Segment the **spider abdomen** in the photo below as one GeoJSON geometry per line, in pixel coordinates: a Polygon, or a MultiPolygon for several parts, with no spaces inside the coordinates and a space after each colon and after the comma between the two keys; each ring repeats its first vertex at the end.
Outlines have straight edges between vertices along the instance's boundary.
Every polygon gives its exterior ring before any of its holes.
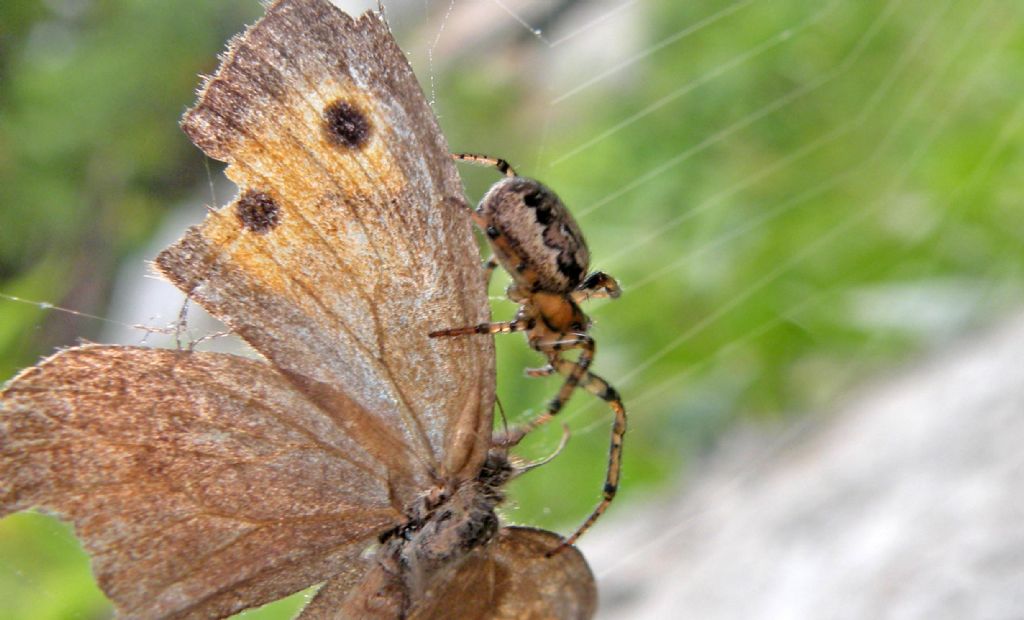
{"type": "Polygon", "coordinates": [[[497,182],[481,200],[477,212],[487,223],[485,231],[497,259],[518,284],[531,291],[542,291],[567,294],[578,286],[587,272],[589,265],[589,251],[581,231],[572,216],[556,194],[538,181],[522,177],[510,177],[497,182]]]}

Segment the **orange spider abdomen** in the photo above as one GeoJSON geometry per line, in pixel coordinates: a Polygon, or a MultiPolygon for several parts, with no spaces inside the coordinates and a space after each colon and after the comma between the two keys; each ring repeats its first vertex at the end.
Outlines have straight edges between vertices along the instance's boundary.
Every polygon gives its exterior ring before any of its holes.
{"type": "Polygon", "coordinates": [[[539,182],[525,177],[510,177],[497,182],[481,200],[476,212],[485,222],[485,230],[496,257],[518,285],[531,292],[544,291],[563,294],[570,292],[580,284],[589,267],[589,251],[578,225],[556,194],[539,182]]]}

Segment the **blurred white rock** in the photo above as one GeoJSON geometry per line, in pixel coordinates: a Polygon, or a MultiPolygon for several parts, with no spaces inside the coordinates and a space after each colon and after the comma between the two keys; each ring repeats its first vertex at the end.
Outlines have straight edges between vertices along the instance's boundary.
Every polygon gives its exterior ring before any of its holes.
{"type": "Polygon", "coordinates": [[[763,432],[741,433],[670,499],[611,513],[581,544],[599,579],[602,602],[600,618],[799,619],[1024,619],[1024,315],[957,343],[923,364],[866,389],[837,410],[771,436],[763,432]]]}

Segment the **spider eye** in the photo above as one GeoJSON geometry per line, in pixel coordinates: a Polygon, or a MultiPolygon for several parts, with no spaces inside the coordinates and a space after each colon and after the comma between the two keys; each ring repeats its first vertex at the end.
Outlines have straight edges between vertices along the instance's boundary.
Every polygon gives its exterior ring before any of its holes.
{"type": "Polygon", "coordinates": [[[543,197],[541,191],[537,190],[524,195],[523,199],[525,204],[530,207],[536,207],[542,203],[543,197]]]}

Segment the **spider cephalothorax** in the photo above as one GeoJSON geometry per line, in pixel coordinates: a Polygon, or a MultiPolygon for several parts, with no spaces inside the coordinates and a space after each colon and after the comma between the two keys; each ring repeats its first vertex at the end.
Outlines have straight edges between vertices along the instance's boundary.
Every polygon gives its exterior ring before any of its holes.
{"type": "Polygon", "coordinates": [[[622,439],[626,426],[625,412],[618,394],[607,382],[589,371],[595,352],[594,339],[586,333],[591,323],[579,306],[583,300],[598,297],[619,297],[620,289],[616,281],[602,272],[589,273],[589,251],[578,225],[556,194],[538,181],[518,176],[505,160],[473,155],[457,154],[455,159],[491,165],[507,175],[488,191],[471,217],[486,235],[494,254],[485,264],[488,278],[499,263],[514,280],[507,290],[508,298],[521,305],[513,321],[459,327],[431,332],[431,337],[524,332],[531,347],[547,357],[546,367],[526,370],[529,376],[546,376],[556,372],[566,378],[564,384],[543,413],[524,425],[510,430],[497,439],[507,445],[515,445],[531,430],[547,422],[562,409],[576,387],[581,387],[608,402],[616,414],[603,499],[588,519],[566,542],[571,545],[603,512],[616,492],[619,475],[622,439]],[[561,357],[561,352],[577,348],[581,351],[575,361],[561,357]]]}

